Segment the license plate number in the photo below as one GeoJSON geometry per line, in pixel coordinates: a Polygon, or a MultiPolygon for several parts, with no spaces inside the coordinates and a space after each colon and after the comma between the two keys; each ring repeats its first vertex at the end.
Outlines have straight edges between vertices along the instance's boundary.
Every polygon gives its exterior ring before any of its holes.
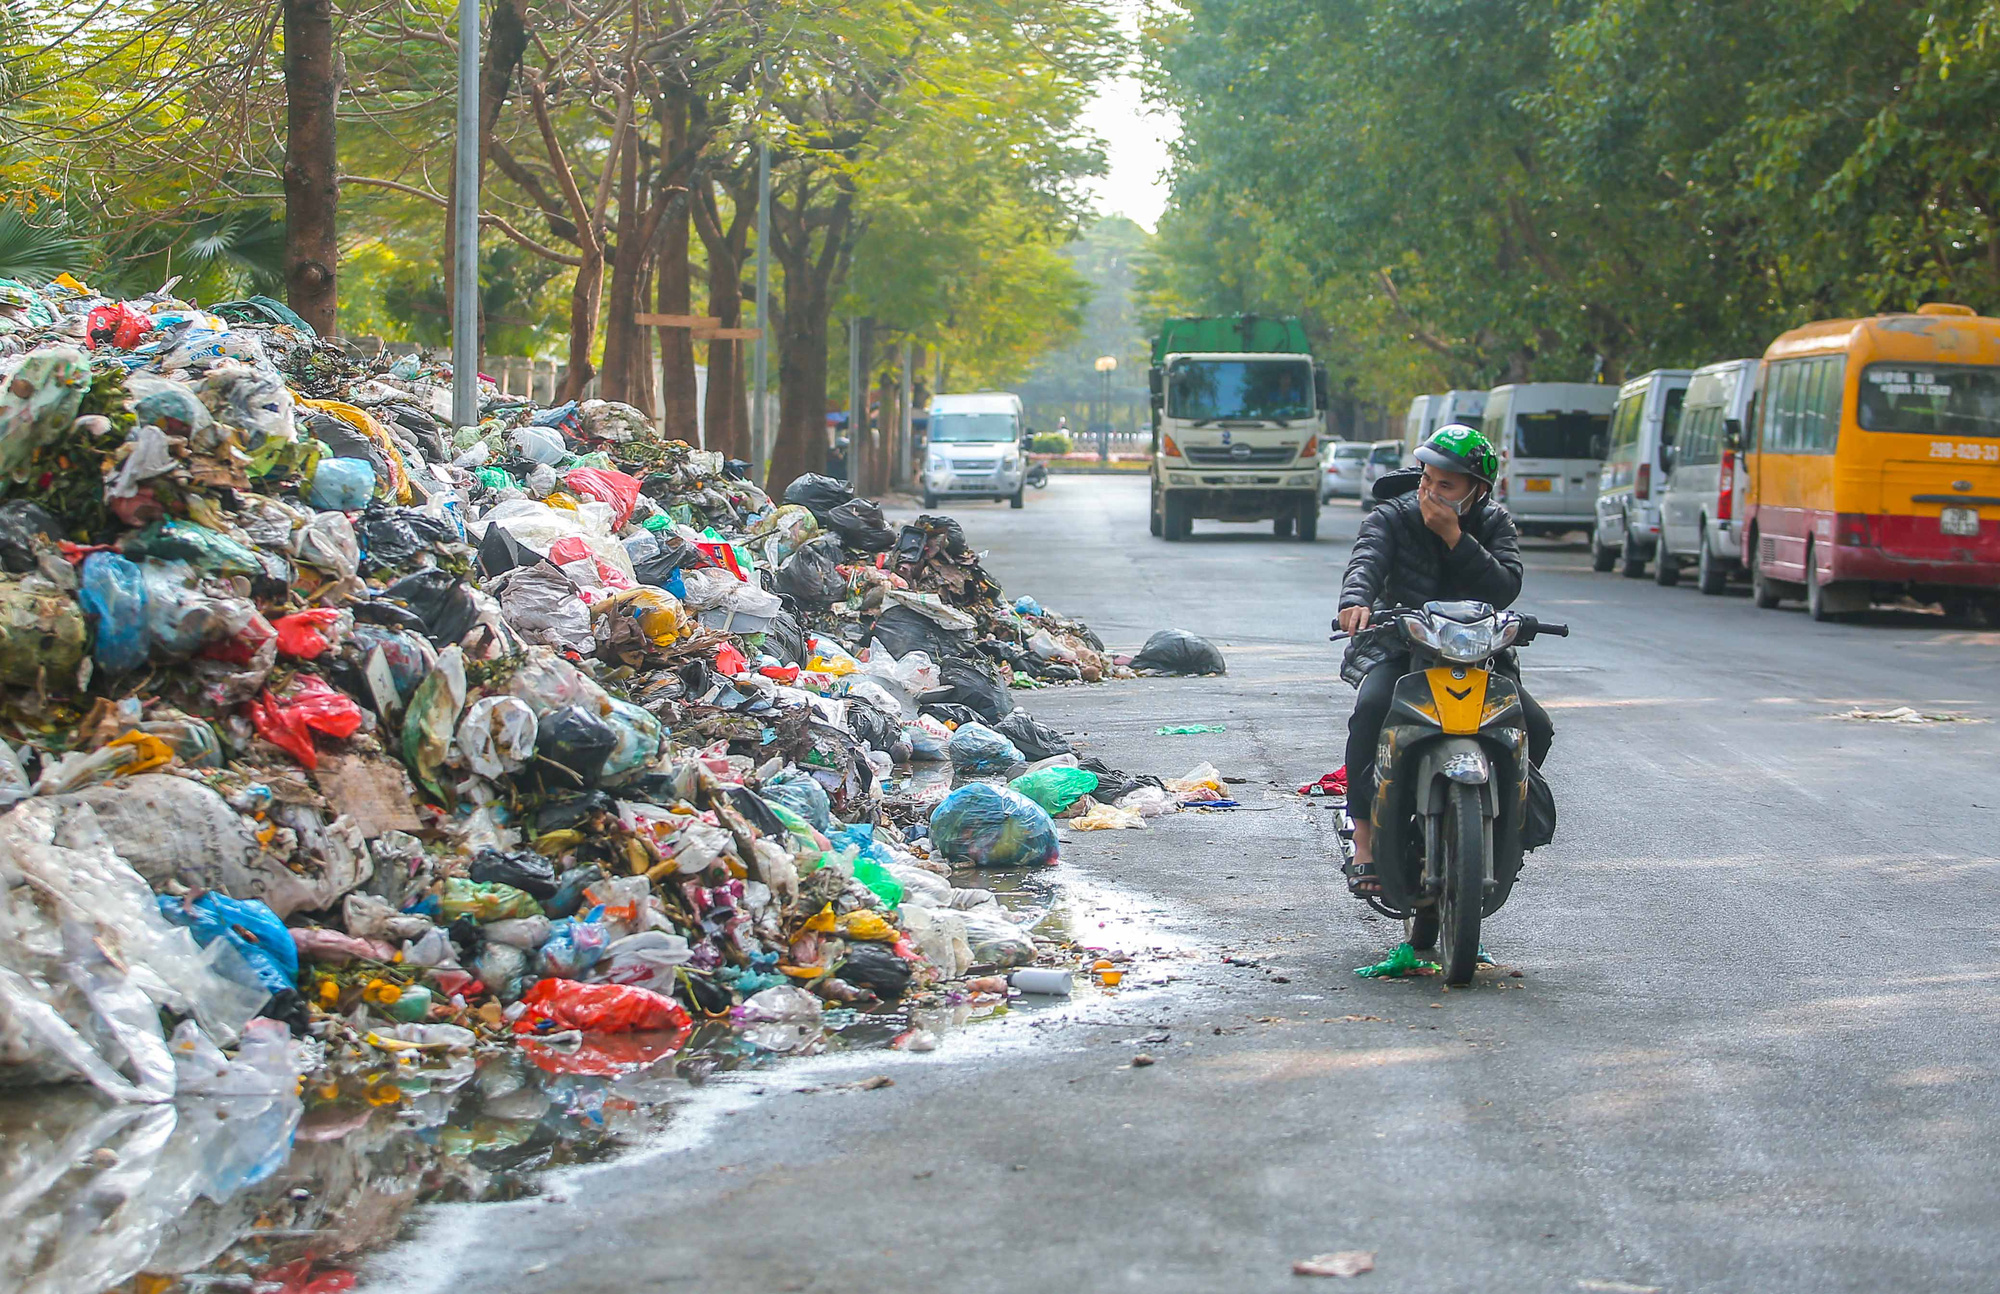
{"type": "Polygon", "coordinates": [[[1525,478],[1523,484],[1524,492],[1550,492],[1552,488],[1552,480],[1548,478],[1525,478]]]}
{"type": "Polygon", "coordinates": [[[1960,507],[1946,507],[1941,512],[1941,532],[1946,535],[1961,536],[1977,536],[1980,531],[1980,519],[1976,509],[1960,507]]]}

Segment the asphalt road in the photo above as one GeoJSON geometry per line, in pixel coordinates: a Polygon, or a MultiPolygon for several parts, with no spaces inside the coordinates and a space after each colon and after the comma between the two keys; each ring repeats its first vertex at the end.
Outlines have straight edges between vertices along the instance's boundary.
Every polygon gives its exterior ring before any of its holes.
{"type": "Polygon", "coordinates": [[[1144,977],[1173,983],[953,1036],[936,1053],[848,1058],[895,1086],[856,1092],[801,1068],[713,1086],[661,1146],[567,1179],[550,1199],[436,1213],[416,1245],[376,1259],[368,1288],[546,1291],[1252,1291],[1293,1289],[1292,1261],[1332,1250],[1372,1250],[1378,1267],[1356,1284],[1384,1291],[1992,1291],[2000,1277],[2000,1105],[1992,1040],[2000,1005],[2000,758],[1990,723],[1889,726],[1830,718],[1854,706],[1936,708],[1994,719],[2000,638],[1910,614],[1839,626],[1590,571],[1582,547],[1534,546],[1523,608],[1572,622],[1576,636],[1531,647],[1525,679],[1559,724],[1549,771],[1561,812],[1557,843],[1535,855],[1485,942],[1502,964],[1469,989],[1355,979],[1398,935],[1346,896],[1329,859],[1330,817],[1289,790],[1335,765],[1351,692],[1337,681],[1326,625],[1359,511],[1330,505],[1314,546],[1208,522],[1179,546],[1146,535],[1144,481],[1060,477],[1019,512],[984,503],[954,509],[1006,587],[1088,620],[1114,646],[1174,625],[1215,637],[1232,663],[1227,679],[1154,680],[1030,694],[1029,707],[1120,767],[1173,775],[1206,758],[1234,777],[1252,813],[1176,815],[1145,831],[1078,835],[1063,873],[1135,897],[1138,912],[1195,953],[1144,977]],[[1155,737],[1157,725],[1226,723],[1222,735],[1155,737]]]}

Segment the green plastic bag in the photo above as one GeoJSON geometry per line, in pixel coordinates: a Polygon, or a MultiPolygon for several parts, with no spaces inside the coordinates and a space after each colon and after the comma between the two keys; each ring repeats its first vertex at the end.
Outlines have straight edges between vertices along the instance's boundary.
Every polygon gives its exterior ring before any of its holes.
{"type": "Polygon", "coordinates": [[[1438,973],[1442,969],[1440,964],[1419,958],[1411,944],[1403,942],[1383,961],[1370,966],[1355,968],[1355,975],[1365,978],[1401,978],[1414,975],[1422,976],[1438,973]]]}
{"type": "Polygon", "coordinates": [[[1076,767],[1055,765],[1026,774],[1011,781],[1010,786],[1052,815],[1063,812],[1082,796],[1094,793],[1100,784],[1096,773],[1076,767]]]}
{"type": "Polygon", "coordinates": [[[477,883],[461,876],[446,879],[440,901],[441,912],[447,921],[469,915],[482,922],[541,916],[544,912],[540,903],[524,891],[503,883],[477,883]]]}
{"type": "Polygon", "coordinates": [[[885,908],[894,909],[900,905],[904,896],[903,887],[878,863],[866,857],[856,859],[853,868],[855,879],[875,894],[885,908]]]}

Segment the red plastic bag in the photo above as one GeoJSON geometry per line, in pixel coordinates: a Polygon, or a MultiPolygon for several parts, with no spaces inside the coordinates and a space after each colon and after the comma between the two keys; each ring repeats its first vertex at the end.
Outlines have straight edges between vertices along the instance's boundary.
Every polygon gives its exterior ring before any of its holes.
{"type": "Polygon", "coordinates": [[[575,495],[608,504],[614,509],[614,525],[622,527],[629,519],[641,490],[642,482],[636,477],[611,469],[579,467],[564,474],[563,481],[575,495]]]}
{"type": "Polygon", "coordinates": [[[732,677],[744,673],[748,668],[748,662],[740,650],[730,643],[725,643],[717,652],[714,663],[714,667],[717,673],[732,677]]]}
{"type": "Polygon", "coordinates": [[[315,732],[338,738],[350,737],[360,727],[363,716],[358,704],[317,676],[303,673],[287,696],[279,699],[268,690],[249,704],[250,719],[261,737],[292,754],[306,769],[315,770],[318,764],[312,736],[315,732]]]}
{"type": "Polygon", "coordinates": [[[142,336],[154,327],[151,318],[123,303],[96,307],[89,314],[86,321],[86,334],[93,349],[107,343],[121,349],[130,350],[138,344],[142,336]]]}
{"type": "MultiPolygon", "coordinates": [[[[201,658],[219,660],[241,666],[249,666],[258,661],[260,654],[277,636],[276,630],[261,613],[256,613],[244,628],[233,638],[209,644],[198,653],[201,658]]],[[[268,666],[271,657],[264,656],[264,664],[268,666]]]]}
{"type": "Polygon", "coordinates": [[[274,625],[277,637],[277,649],[281,655],[306,660],[316,659],[333,645],[322,631],[339,620],[342,612],[333,608],[315,608],[279,618],[274,625]]]}
{"type": "Polygon", "coordinates": [[[1344,766],[1298,788],[1298,794],[1305,796],[1346,796],[1348,789],[1347,772],[1344,766]]]}
{"type": "Polygon", "coordinates": [[[514,1023],[515,1033],[532,1034],[574,1029],[589,1032],[622,1032],[682,1029],[692,1025],[690,1014],[671,998],[638,986],[545,979],[534,984],[520,999],[525,1009],[514,1023]]]}

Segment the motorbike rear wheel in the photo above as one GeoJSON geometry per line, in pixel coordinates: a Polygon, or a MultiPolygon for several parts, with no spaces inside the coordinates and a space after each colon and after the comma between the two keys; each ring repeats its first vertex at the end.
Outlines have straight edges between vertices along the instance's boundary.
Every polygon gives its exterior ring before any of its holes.
{"type": "Polygon", "coordinates": [[[1472,785],[1453,783],[1449,786],[1442,826],[1439,835],[1445,888],[1437,903],[1441,957],[1446,984],[1459,987],[1472,981],[1478,962],[1485,871],[1483,823],[1479,788],[1472,785]]]}

